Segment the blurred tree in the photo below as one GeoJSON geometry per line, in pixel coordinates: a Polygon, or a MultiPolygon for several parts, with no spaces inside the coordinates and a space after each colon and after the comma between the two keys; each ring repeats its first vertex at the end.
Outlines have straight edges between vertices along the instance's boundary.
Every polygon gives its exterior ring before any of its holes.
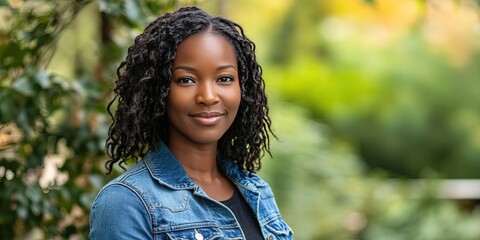
{"type": "MultiPolygon", "coordinates": [[[[378,171],[366,175],[367,166],[355,155],[354,150],[348,142],[332,139],[332,128],[311,119],[308,111],[304,108],[273,98],[272,116],[274,129],[280,138],[280,142],[273,142],[272,149],[274,155],[272,161],[264,160],[264,167],[260,173],[270,184],[273,189],[283,216],[293,229],[295,238],[305,240],[356,239],[381,240],[385,239],[402,240],[452,240],[456,239],[473,240],[480,238],[480,230],[477,225],[480,220],[479,207],[471,212],[459,210],[455,202],[438,198],[438,182],[432,179],[426,181],[421,185],[416,185],[404,180],[389,180],[384,172],[378,171]]],[[[274,77],[277,74],[266,76],[274,77]]]]}
{"type": "Polygon", "coordinates": [[[399,2],[382,0],[374,1],[312,1],[305,0],[294,2],[277,37],[273,39],[272,59],[282,65],[279,86],[286,98],[311,110],[316,118],[332,126],[337,136],[351,141],[356,147],[364,160],[373,168],[387,169],[393,176],[422,177],[424,170],[433,169],[446,178],[478,178],[480,171],[479,116],[480,98],[477,93],[480,89],[479,77],[480,47],[478,43],[479,5],[471,1],[405,1],[399,2]],[[286,51],[277,51],[280,45],[286,51]],[[292,64],[286,65],[282,58],[292,64]]]}
{"type": "MultiPolygon", "coordinates": [[[[0,1],[0,58],[2,62],[0,70],[0,184],[0,196],[0,239],[24,238],[85,237],[88,230],[88,214],[91,203],[100,187],[108,180],[103,173],[104,143],[108,126],[104,106],[110,95],[108,80],[114,78],[115,69],[133,37],[128,33],[133,30],[140,31],[151,18],[174,7],[177,1],[92,1],[84,0],[52,1],[45,0],[19,1],[0,1]],[[58,40],[85,7],[92,4],[98,7],[92,8],[94,13],[100,15],[101,22],[89,22],[97,26],[102,38],[97,44],[100,51],[98,65],[91,69],[87,69],[79,57],[80,47],[70,43],[70,47],[77,50],[73,54],[73,59],[63,59],[75,67],[70,76],[55,74],[47,68],[52,57],[56,52],[58,40]]],[[[77,31],[81,31],[81,27],[77,27],[77,31]]]]}

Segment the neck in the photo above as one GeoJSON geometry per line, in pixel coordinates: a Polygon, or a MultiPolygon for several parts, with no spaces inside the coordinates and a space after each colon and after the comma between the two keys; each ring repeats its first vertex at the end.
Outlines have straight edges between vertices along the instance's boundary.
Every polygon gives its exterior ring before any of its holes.
{"type": "Polygon", "coordinates": [[[211,181],[220,174],[218,168],[216,159],[217,157],[217,144],[215,143],[203,145],[194,145],[180,141],[171,141],[168,146],[170,150],[181,164],[190,178],[195,181],[211,181]]]}
{"type": "Polygon", "coordinates": [[[179,141],[170,141],[168,145],[171,151],[183,167],[188,176],[205,191],[207,195],[217,200],[221,201],[229,199],[233,194],[235,187],[220,171],[217,164],[217,142],[210,144],[194,144],[190,141],[183,141],[176,139],[179,141]]]}

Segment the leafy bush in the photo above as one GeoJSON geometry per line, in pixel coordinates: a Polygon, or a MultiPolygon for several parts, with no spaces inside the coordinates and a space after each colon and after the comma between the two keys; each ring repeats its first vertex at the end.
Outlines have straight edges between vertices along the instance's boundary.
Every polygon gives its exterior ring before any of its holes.
{"type": "Polygon", "coordinates": [[[290,64],[277,66],[279,84],[275,83],[287,99],[308,108],[316,118],[331,126],[336,136],[352,142],[364,161],[373,167],[386,169],[394,176],[420,178],[425,170],[433,169],[446,178],[480,178],[480,145],[478,139],[480,128],[480,94],[479,70],[480,48],[478,44],[478,15],[478,4],[473,4],[468,7],[449,1],[435,3],[373,1],[369,3],[338,1],[319,3],[322,9],[330,9],[328,13],[314,15],[313,11],[320,11],[297,1],[285,21],[285,29],[296,34],[274,39],[274,46],[289,46],[290,54],[282,58],[290,64]],[[310,21],[304,21],[305,16],[311,16],[310,21]]]}
{"type": "Polygon", "coordinates": [[[273,144],[274,158],[263,161],[264,167],[260,173],[269,182],[273,189],[283,216],[294,231],[296,239],[375,239],[443,240],[452,239],[472,240],[480,238],[480,230],[478,226],[480,215],[478,207],[471,212],[459,210],[457,202],[438,198],[438,181],[434,178],[427,179],[424,185],[416,185],[407,180],[391,180],[385,172],[377,171],[373,174],[364,163],[354,154],[353,149],[347,142],[333,140],[331,128],[310,119],[308,111],[292,104],[277,100],[273,103],[272,116],[274,130],[280,137],[280,141],[273,144]]]}
{"type": "Polygon", "coordinates": [[[0,195],[0,239],[26,238],[53,238],[86,237],[88,230],[88,220],[90,206],[97,192],[111,177],[104,177],[103,164],[105,157],[103,148],[108,128],[105,106],[110,94],[109,86],[119,60],[127,46],[131,41],[131,36],[117,36],[114,42],[112,35],[119,34],[110,32],[114,26],[120,26],[115,30],[140,28],[154,15],[173,6],[173,2],[144,1],[140,2],[130,1],[54,1],[0,1],[0,16],[3,20],[0,30],[0,57],[2,61],[0,72],[0,184],[1,190],[0,195]],[[79,12],[92,4],[96,6],[96,14],[103,16],[103,42],[99,42],[99,49],[105,49],[100,55],[101,62],[92,70],[81,69],[79,62],[74,63],[77,67],[71,79],[51,72],[47,67],[56,50],[59,37],[71,26],[79,12]]]}

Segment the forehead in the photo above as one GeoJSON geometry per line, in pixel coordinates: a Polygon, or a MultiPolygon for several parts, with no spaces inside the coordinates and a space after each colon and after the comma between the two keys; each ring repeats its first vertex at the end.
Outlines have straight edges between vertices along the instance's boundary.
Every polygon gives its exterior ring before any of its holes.
{"type": "Polygon", "coordinates": [[[174,65],[180,62],[184,63],[186,62],[190,63],[201,62],[201,63],[224,62],[232,64],[234,62],[236,65],[236,56],[234,48],[230,42],[223,36],[218,34],[207,32],[201,32],[193,35],[184,40],[178,47],[176,53],[176,57],[174,61],[174,65]]]}

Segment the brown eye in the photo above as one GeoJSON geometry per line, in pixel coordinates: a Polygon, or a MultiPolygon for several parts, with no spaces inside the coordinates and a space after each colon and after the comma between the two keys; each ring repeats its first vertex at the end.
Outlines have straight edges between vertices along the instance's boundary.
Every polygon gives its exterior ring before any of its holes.
{"type": "Polygon", "coordinates": [[[183,78],[179,78],[177,81],[177,83],[182,84],[190,84],[194,83],[194,80],[191,78],[185,77],[181,77],[183,78]]]}
{"type": "Polygon", "coordinates": [[[223,83],[229,83],[233,81],[234,80],[233,77],[229,76],[221,76],[218,80],[218,82],[223,83]]]}

